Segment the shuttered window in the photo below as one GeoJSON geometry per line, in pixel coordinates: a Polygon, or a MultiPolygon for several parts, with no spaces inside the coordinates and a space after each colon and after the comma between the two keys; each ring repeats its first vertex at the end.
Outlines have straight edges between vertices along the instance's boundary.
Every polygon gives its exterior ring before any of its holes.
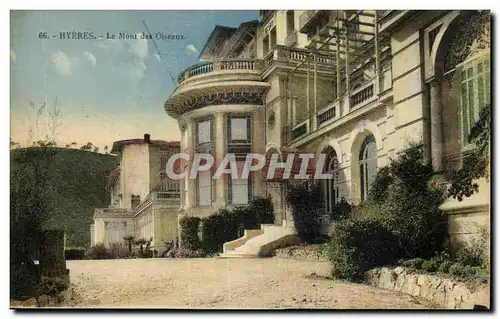
{"type": "Polygon", "coordinates": [[[198,172],[197,187],[197,202],[198,206],[210,206],[212,202],[212,198],[211,185],[212,185],[211,172],[210,170],[206,171],[202,171],[198,172]]]}
{"type": "MultiPolygon", "coordinates": [[[[233,178],[228,178],[228,198],[230,203],[234,205],[243,205],[248,204],[249,199],[252,197],[251,190],[251,179],[249,174],[249,179],[233,178]]],[[[237,161],[238,177],[241,177],[244,165],[245,165],[245,161],[237,161]]]]}
{"type": "Polygon", "coordinates": [[[463,146],[469,146],[468,137],[471,129],[478,120],[480,112],[484,107],[489,106],[491,102],[490,91],[490,61],[489,56],[483,56],[466,63],[462,66],[460,75],[461,89],[460,101],[461,111],[462,134],[463,146]]]}
{"type": "Polygon", "coordinates": [[[206,121],[201,121],[197,123],[197,144],[200,144],[207,143],[211,142],[211,121],[209,120],[204,120],[206,121]]]}

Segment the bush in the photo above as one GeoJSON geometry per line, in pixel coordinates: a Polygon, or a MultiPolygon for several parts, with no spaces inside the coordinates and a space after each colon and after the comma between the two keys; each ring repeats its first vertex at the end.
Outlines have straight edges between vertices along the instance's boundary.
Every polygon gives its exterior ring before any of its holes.
{"type": "Polygon", "coordinates": [[[109,251],[109,258],[112,259],[116,259],[129,258],[130,254],[128,248],[123,244],[117,243],[113,243],[115,244],[110,244],[108,251],[109,251]]]}
{"type": "Polygon", "coordinates": [[[449,260],[444,260],[439,266],[438,271],[444,273],[448,273],[450,268],[453,263],[453,262],[449,260]]]}
{"type": "Polygon", "coordinates": [[[204,251],[200,249],[196,250],[192,250],[181,248],[174,248],[170,250],[169,250],[166,255],[167,258],[200,258],[205,257],[205,255],[204,251]]]}
{"type": "Polygon", "coordinates": [[[437,271],[441,263],[439,261],[430,259],[432,260],[425,260],[422,264],[422,269],[428,272],[433,272],[437,271]]]}
{"type": "Polygon", "coordinates": [[[182,244],[183,248],[190,250],[198,250],[201,246],[200,241],[198,236],[198,232],[200,223],[200,218],[194,217],[184,216],[180,221],[181,234],[182,244]]]}
{"type": "Polygon", "coordinates": [[[482,271],[481,267],[475,266],[464,265],[460,262],[456,262],[451,265],[449,269],[449,273],[454,276],[458,277],[462,279],[465,279],[477,277],[481,275],[482,271]]]}
{"type": "Polygon", "coordinates": [[[65,250],[65,260],[81,260],[85,258],[85,249],[83,248],[70,248],[65,250]]]}
{"type": "Polygon", "coordinates": [[[414,145],[407,148],[397,159],[392,159],[389,165],[379,170],[370,190],[367,200],[354,210],[353,214],[382,222],[396,237],[398,242],[398,258],[406,259],[420,257],[426,259],[431,258],[436,251],[441,251],[447,234],[446,216],[438,209],[444,198],[444,189],[433,182],[433,172],[431,166],[423,162],[423,149],[421,145],[414,145]]]}
{"type": "Polygon", "coordinates": [[[342,198],[342,200],[338,203],[333,206],[329,217],[331,222],[332,221],[336,221],[347,218],[351,216],[352,208],[352,206],[344,199],[346,198],[342,198]]]}
{"type": "Polygon", "coordinates": [[[213,254],[222,251],[224,243],[237,239],[240,235],[237,231],[242,227],[245,229],[259,229],[261,224],[265,224],[274,223],[274,211],[270,197],[266,198],[257,197],[248,203],[248,207],[237,207],[230,211],[223,209],[201,220],[202,224],[202,241],[201,246],[204,251],[209,254],[213,254]]]}
{"type": "Polygon", "coordinates": [[[413,258],[415,259],[411,259],[403,261],[401,264],[405,267],[417,269],[422,269],[422,266],[425,260],[421,258],[413,258]]]}
{"type": "Polygon", "coordinates": [[[221,252],[224,243],[235,239],[238,237],[238,227],[240,226],[238,222],[238,214],[233,214],[229,211],[223,209],[218,212],[203,219],[202,226],[202,236],[203,240],[202,245],[203,249],[208,253],[212,253],[221,252]]]}
{"type": "Polygon", "coordinates": [[[478,227],[478,235],[472,238],[471,242],[467,243],[462,243],[460,247],[457,252],[457,260],[464,265],[477,266],[483,267],[484,269],[488,269],[489,263],[488,253],[489,235],[488,229],[485,225],[481,227],[478,227]]]}
{"type": "Polygon", "coordinates": [[[320,218],[323,211],[323,191],[319,185],[315,184],[299,183],[301,184],[287,184],[286,195],[285,197],[287,205],[290,209],[293,215],[294,225],[301,242],[306,243],[315,243],[317,239],[321,236],[321,223],[320,218]]]}
{"type": "Polygon", "coordinates": [[[40,294],[45,294],[50,296],[54,296],[67,289],[68,289],[69,286],[63,279],[55,277],[50,277],[42,276],[41,279],[40,283],[38,285],[38,290],[40,294]]]}
{"type": "Polygon", "coordinates": [[[364,272],[374,267],[393,263],[395,259],[396,247],[396,239],[393,234],[384,227],[381,223],[371,220],[350,219],[350,220],[341,221],[337,226],[335,235],[328,244],[327,251],[328,258],[332,264],[332,276],[341,279],[355,280],[362,279],[364,272]]]}
{"type": "Polygon", "coordinates": [[[90,247],[85,253],[85,259],[110,259],[111,257],[109,250],[107,249],[103,243],[99,243],[95,245],[90,247]]]}
{"type": "MultiPolygon", "coordinates": [[[[256,197],[251,201],[250,201],[246,209],[247,214],[256,216],[256,222],[255,226],[258,228],[261,224],[274,224],[274,210],[272,202],[271,197],[256,197]]],[[[252,229],[247,227],[245,223],[245,229],[252,229]]]]}

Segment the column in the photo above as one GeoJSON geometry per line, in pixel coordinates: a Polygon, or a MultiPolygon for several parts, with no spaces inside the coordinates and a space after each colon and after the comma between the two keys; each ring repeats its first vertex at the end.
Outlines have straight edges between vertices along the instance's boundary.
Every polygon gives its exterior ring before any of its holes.
{"type": "Polygon", "coordinates": [[[191,164],[195,153],[194,148],[196,130],[195,126],[196,124],[194,120],[190,119],[186,120],[187,125],[186,132],[186,137],[185,137],[187,149],[187,153],[189,154],[190,158],[187,165],[186,174],[187,188],[187,192],[185,196],[185,200],[184,209],[188,210],[192,207],[196,206],[196,179],[190,179],[189,177],[191,169],[191,164]]]}
{"type": "MultiPolygon", "coordinates": [[[[214,116],[215,126],[214,124],[216,134],[215,135],[215,146],[214,163],[215,167],[214,172],[215,174],[215,169],[217,169],[224,158],[226,154],[226,137],[227,131],[224,118],[225,113],[215,113],[214,116]]],[[[227,202],[227,195],[225,179],[226,177],[224,176],[215,181],[216,200],[215,205],[217,210],[226,206],[227,202]]]]}
{"type": "Polygon", "coordinates": [[[443,151],[442,149],[443,145],[442,140],[442,112],[441,101],[440,86],[440,82],[433,80],[430,84],[430,117],[431,149],[431,154],[432,166],[435,171],[440,171],[442,168],[442,155],[443,151]]]}

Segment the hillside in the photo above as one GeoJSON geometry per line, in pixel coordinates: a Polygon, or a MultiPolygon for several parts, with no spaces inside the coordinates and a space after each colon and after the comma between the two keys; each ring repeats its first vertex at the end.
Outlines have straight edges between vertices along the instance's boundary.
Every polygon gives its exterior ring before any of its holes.
{"type": "MultiPolygon", "coordinates": [[[[119,159],[115,156],[72,149],[59,149],[48,175],[48,187],[52,196],[52,211],[47,222],[48,228],[66,229],[68,246],[88,246],[90,242],[89,227],[95,207],[107,207],[109,203],[109,195],[105,188],[109,171],[117,165],[119,159]]],[[[11,152],[19,152],[19,150],[12,150],[11,152]]]]}

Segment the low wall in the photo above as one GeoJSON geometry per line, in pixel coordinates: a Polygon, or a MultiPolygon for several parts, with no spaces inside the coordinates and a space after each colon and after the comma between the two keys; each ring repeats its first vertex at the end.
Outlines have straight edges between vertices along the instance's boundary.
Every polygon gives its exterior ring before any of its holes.
{"type": "Polygon", "coordinates": [[[365,280],[367,283],[377,287],[406,293],[416,297],[420,297],[432,301],[445,308],[450,309],[473,309],[475,305],[480,305],[489,308],[490,304],[489,284],[484,284],[473,290],[464,283],[428,274],[421,274],[409,273],[404,267],[390,268],[383,267],[373,269],[365,273],[365,280]]]}

